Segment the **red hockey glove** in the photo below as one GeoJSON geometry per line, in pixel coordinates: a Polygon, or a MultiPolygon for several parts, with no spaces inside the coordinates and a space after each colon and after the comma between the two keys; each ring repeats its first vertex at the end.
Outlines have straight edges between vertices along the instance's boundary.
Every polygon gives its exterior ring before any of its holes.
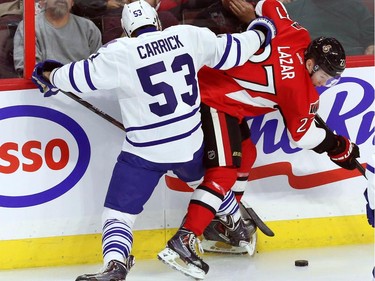
{"type": "Polygon", "coordinates": [[[339,135],[335,135],[335,139],[337,143],[337,145],[330,151],[328,151],[328,155],[333,162],[341,167],[349,170],[353,170],[356,169],[356,164],[353,160],[359,157],[360,155],[358,146],[345,137],[339,135]]]}

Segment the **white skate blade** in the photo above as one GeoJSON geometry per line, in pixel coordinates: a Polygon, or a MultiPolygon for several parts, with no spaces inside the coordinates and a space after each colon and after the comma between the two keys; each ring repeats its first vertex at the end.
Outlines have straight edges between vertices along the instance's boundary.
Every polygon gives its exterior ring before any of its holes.
{"type": "Polygon", "coordinates": [[[209,240],[205,239],[201,241],[201,245],[205,252],[215,253],[226,254],[230,254],[241,255],[246,254],[248,253],[246,249],[247,248],[233,246],[224,242],[209,240]]]}
{"type": "Polygon", "coordinates": [[[250,243],[245,246],[245,250],[246,249],[248,254],[252,257],[254,256],[256,249],[257,238],[257,234],[255,231],[252,236],[250,240],[250,243]]]}
{"type": "Polygon", "coordinates": [[[159,260],[171,267],[171,268],[176,270],[179,271],[185,275],[193,278],[197,280],[202,280],[204,279],[206,274],[203,270],[196,266],[192,264],[188,264],[181,260],[179,254],[169,248],[165,248],[163,251],[159,252],[157,256],[159,260]]]}
{"type": "Polygon", "coordinates": [[[210,240],[204,239],[201,240],[201,245],[205,252],[224,254],[242,255],[249,254],[250,256],[254,256],[256,249],[257,236],[256,231],[252,236],[250,242],[243,246],[234,246],[224,242],[210,240]]]}

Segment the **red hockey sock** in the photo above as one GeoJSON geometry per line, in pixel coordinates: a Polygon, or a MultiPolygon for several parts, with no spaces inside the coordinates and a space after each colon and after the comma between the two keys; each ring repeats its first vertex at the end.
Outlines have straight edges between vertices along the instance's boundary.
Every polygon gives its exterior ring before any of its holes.
{"type": "Polygon", "coordinates": [[[185,222],[183,226],[183,227],[192,231],[196,236],[200,236],[212,220],[214,218],[215,214],[211,212],[211,210],[202,206],[198,204],[193,203],[189,203],[188,211],[185,222]]]}
{"type": "Polygon", "coordinates": [[[192,231],[198,236],[202,234],[206,227],[207,227],[214,217],[221,204],[225,194],[233,185],[236,179],[237,175],[236,169],[232,167],[214,167],[206,170],[204,181],[194,192],[188,207],[188,210],[183,227],[192,231]]]}
{"type": "Polygon", "coordinates": [[[245,192],[234,192],[235,197],[237,202],[239,203],[241,200],[244,193],[245,192]]]}

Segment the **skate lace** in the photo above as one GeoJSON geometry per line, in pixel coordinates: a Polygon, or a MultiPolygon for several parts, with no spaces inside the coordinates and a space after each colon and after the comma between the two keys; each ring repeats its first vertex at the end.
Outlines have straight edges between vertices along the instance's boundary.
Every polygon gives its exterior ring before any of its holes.
{"type": "Polygon", "coordinates": [[[202,247],[201,241],[198,237],[194,236],[190,241],[190,248],[195,255],[199,257],[195,247],[196,245],[199,251],[199,253],[203,254],[204,252],[203,245],[202,247]]]}

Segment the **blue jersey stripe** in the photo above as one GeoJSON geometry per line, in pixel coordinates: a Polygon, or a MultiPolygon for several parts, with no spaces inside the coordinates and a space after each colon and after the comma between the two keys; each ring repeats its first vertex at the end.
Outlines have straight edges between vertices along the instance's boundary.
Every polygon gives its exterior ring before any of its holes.
{"type": "Polygon", "coordinates": [[[164,126],[166,125],[190,118],[190,117],[195,115],[195,114],[200,108],[198,107],[191,112],[187,114],[161,122],[143,126],[137,127],[132,127],[126,128],[126,132],[134,131],[139,130],[146,130],[164,126]]]}
{"type": "Polygon", "coordinates": [[[50,81],[52,84],[52,85],[56,86],[56,85],[54,81],[56,70],[54,73],[53,71],[53,75],[54,76],[50,77],[50,81]]]}
{"type": "Polygon", "coordinates": [[[74,70],[75,62],[71,63],[71,64],[69,68],[69,79],[72,86],[75,90],[76,91],[80,93],[82,93],[78,88],[75,82],[74,77],[74,70]]]}
{"type": "Polygon", "coordinates": [[[214,67],[215,69],[219,69],[223,66],[227,59],[231,49],[233,39],[231,35],[230,34],[226,34],[227,40],[227,42],[225,50],[223,55],[219,63],[214,67]]]}
{"type": "Polygon", "coordinates": [[[158,140],[150,141],[151,142],[136,143],[129,140],[127,136],[126,139],[131,145],[132,145],[136,147],[146,147],[151,146],[158,145],[175,141],[188,137],[190,137],[191,134],[198,130],[201,126],[201,122],[199,122],[193,129],[189,131],[182,134],[167,138],[158,140]]]}
{"type": "Polygon", "coordinates": [[[373,167],[369,164],[367,162],[366,166],[367,164],[366,168],[367,170],[374,174],[375,174],[375,170],[374,167],[373,167]]]}
{"type": "Polygon", "coordinates": [[[84,70],[86,81],[91,90],[97,90],[97,88],[93,85],[90,74],[89,68],[89,64],[88,60],[85,60],[84,63],[84,70]]]}
{"type": "Polygon", "coordinates": [[[234,66],[238,66],[240,62],[241,54],[241,45],[240,41],[236,38],[235,37],[233,38],[235,42],[237,45],[237,57],[236,62],[234,66]]]}

